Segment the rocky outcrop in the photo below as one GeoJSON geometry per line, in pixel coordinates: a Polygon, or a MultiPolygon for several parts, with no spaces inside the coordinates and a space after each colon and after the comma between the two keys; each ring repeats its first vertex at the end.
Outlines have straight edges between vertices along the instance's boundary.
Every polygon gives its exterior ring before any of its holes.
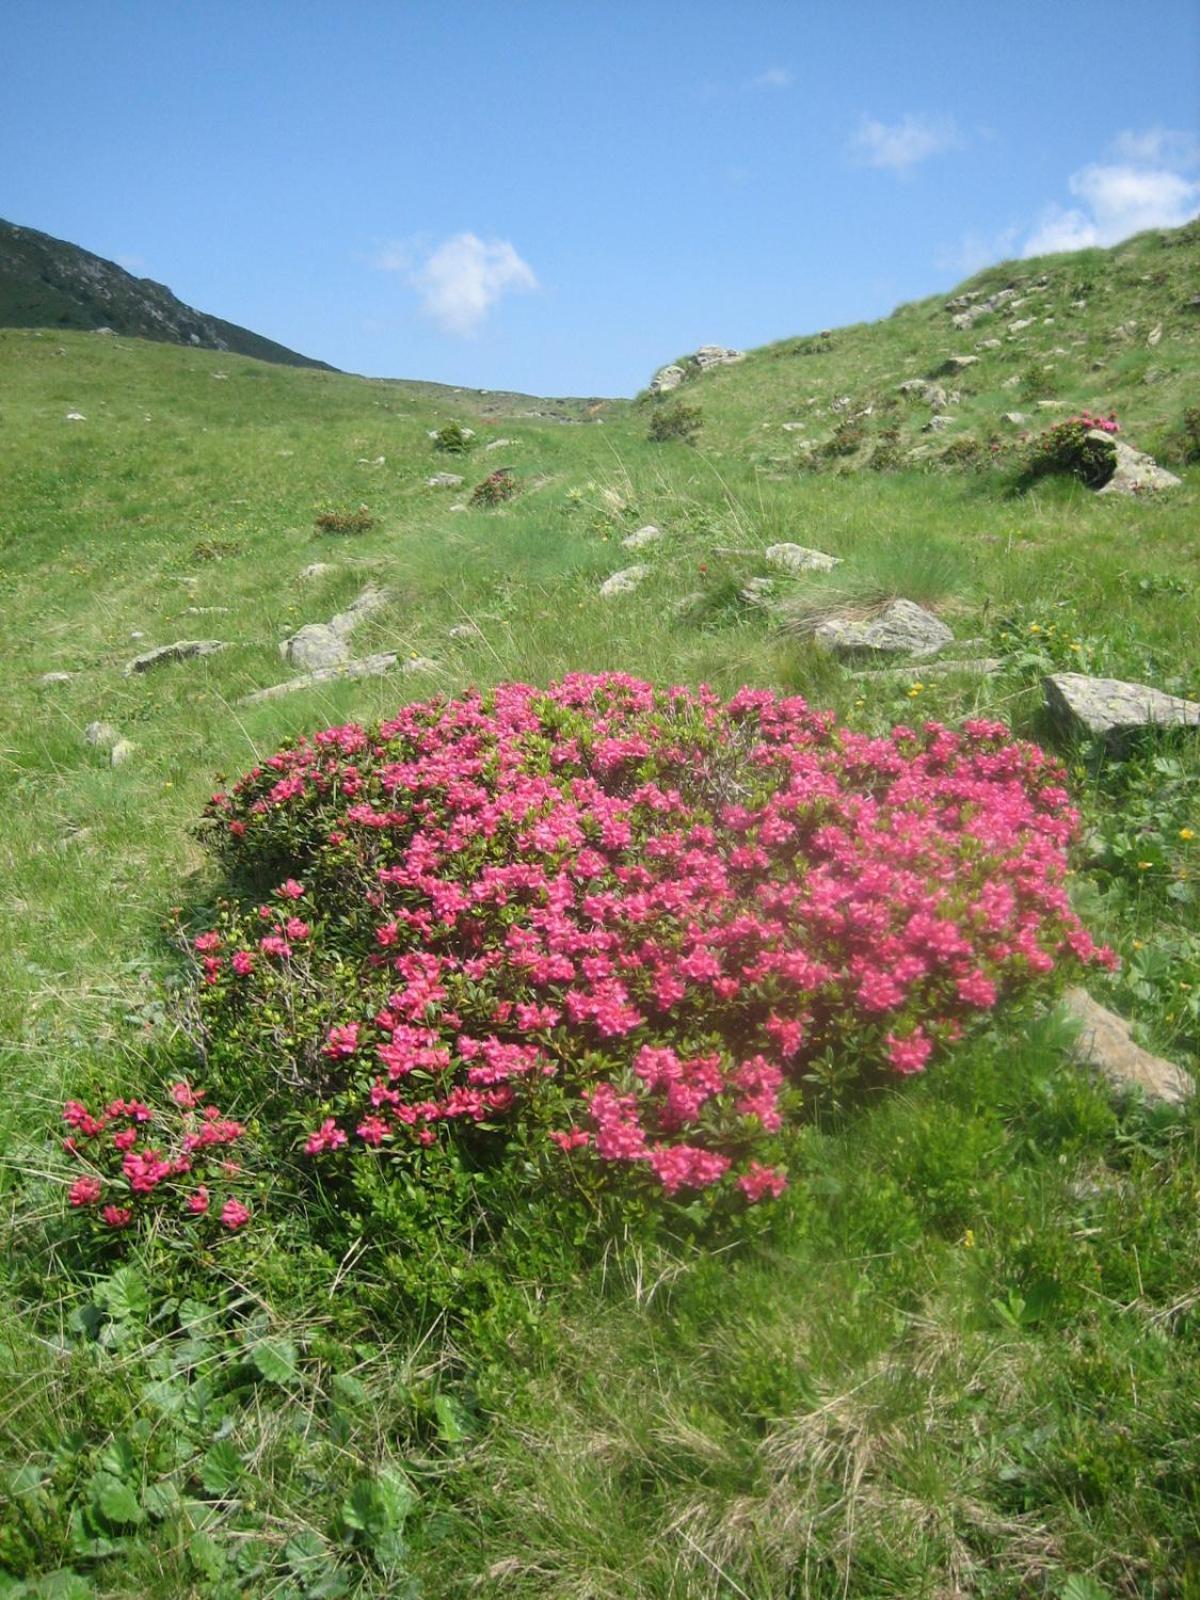
{"type": "Polygon", "coordinates": [[[1097,491],[1099,495],[1112,494],[1131,496],[1143,495],[1179,486],[1181,481],[1177,476],[1158,465],[1149,454],[1139,451],[1102,430],[1089,430],[1088,438],[1108,442],[1116,453],[1116,465],[1112,477],[1097,491]]]}
{"type": "Polygon", "coordinates": [[[767,547],[764,552],[764,559],[771,565],[782,570],[794,572],[827,572],[840,565],[842,559],[823,552],[793,543],[783,542],[767,547]]]}
{"type": "Polygon", "coordinates": [[[875,655],[902,655],[914,658],[929,657],[954,639],[951,630],[936,617],[915,603],[903,598],[893,601],[880,616],[871,621],[833,616],[819,623],[813,634],[815,642],[823,649],[838,656],[875,655]]]}
{"type": "Polygon", "coordinates": [[[656,373],[649,386],[650,392],[656,394],[669,392],[679,387],[690,377],[704,372],[714,367],[737,363],[745,359],[745,352],[717,345],[704,345],[692,354],[684,357],[680,361],[666,365],[656,373]]]}
{"type": "Polygon", "coordinates": [[[1147,685],[1072,673],[1057,673],[1043,679],[1046,708],[1071,732],[1098,738],[1118,748],[1129,736],[1152,728],[1200,728],[1200,704],[1165,693],[1147,685]]]}

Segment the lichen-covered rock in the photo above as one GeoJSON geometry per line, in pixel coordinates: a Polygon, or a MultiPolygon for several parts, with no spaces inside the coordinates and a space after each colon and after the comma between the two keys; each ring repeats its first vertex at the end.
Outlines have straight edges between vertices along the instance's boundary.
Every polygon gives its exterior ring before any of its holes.
{"type": "Polygon", "coordinates": [[[1043,679],[1046,708],[1073,732],[1091,735],[1113,745],[1120,745],[1128,736],[1149,728],[1200,727],[1200,704],[1165,693],[1147,685],[1072,673],[1057,673],[1043,679]]]}
{"type": "Polygon", "coordinates": [[[1116,452],[1116,466],[1112,477],[1098,490],[1098,494],[1119,494],[1129,496],[1151,493],[1178,486],[1181,481],[1177,476],[1158,465],[1149,454],[1138,451],[1119,439],[1115,439],[1099,430],[1089,430],[1088,438],[1108,438],[1116,452]]]}
{"type": "Polygon", "coordinates": [[[795,572],[827,572],[840,565],[842,559],[818,550],[787,542],[783,542],[767,547],[764,552],[764,559],[771,565],[783,570],[795,572]]]}
{"type": "Polygon", "coordinates": [[[625,536],[621,541],[623,548],[630,549],[638,549],[659,541],[662,537],[662,532],[656,525],[648,524],[625,536]]]}
{"type": "Polygon", "coordinates": [[[142,673],[162,664],[184,661],[210,655],[226,648],[225,642],[213,640],[182,640],[161,646],[137,656],[127,664],[123,675],[127,677],[142,673]]]}
{"type": "Polygon", "coordinates": [[[660,369],[651,381],[649,388],[651,393],[659,394],[669,392],[677,388],[683,384],[686,378],[686,372],[683,366],[672,362],[660,369]]]}
{"type": "Polygon", "coordinates": [[[1080,1028],[1072,1053],[1076,1060],[1097,1072],[1118,1092],[1140,1091],[1151,1104],[1180,1106],[1193,1094],[1195,1085],[1190,1076],[1179,1066],[1142,1048],[1133,1040],[1128,1022],[1095,1001],[1085,990],[1076,986],[1068,990],[1063,998],[1063,1010],[1080,1028]]]}
{"type": "Polygon", "coordinates": [[[105,721],[95,720],[86,725],[84,732],[84,741],[93,748],[109,750],[118,742],[121,736],[118,729],[105,721]]]}
{"type": "Polygon", "coordinates": [[[932,655],[954,639],[951,630],[936,617],[915,603],[903,598],[893,601],[879,617],[869,622],[847,618],[831,617],[820,623],[814,631],[814,639],[820,647],[838,656],[853,656],[861,653],[881,655],[892,654],[920,657],[932,655]]]}
{"type": "Polygon", "coordinates": [[[601,598],[610,598],[632,591],[644,580],[650,569],[644,565],[634,565],[613,574],[602,583],[598,591],[601,598]]]}
{"type": "Polygon", "coordinates": [[[238,704],[251,704],[269,700],[324,683],[381,675],[396,665],[397,657],[395,653],[380,653],[348,661],[342,664],[317,669],[277,684],[269,686],[242,697],[238,704]]]}
{"type": "Polygon", "coordinates": [[[440,472],[430,476],[426,480],[426,486],[432,488],[444,488],[457,487],[465,481],[463,475],[449,472],[440,472]]]}

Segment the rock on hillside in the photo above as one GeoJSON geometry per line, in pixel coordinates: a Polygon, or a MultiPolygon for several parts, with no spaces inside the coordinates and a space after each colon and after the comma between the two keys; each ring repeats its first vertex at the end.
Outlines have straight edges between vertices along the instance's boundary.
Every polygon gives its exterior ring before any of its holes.
{"type": "Polygon", "coordinates": [[[716,345],[704,345],[692,354],[684,357],[679,361],[665,366],[658,371],[649,386],[651,392],[657,394],[665,393],[677,388],[689,378],[716,366],[735,364],[745,358],[745,352],[716,345]]]}
{"type": "Polygon", "coordinates": [[[0,326],[88,330],[239,354],[278,364],[336,370],[251,331],[196,310],[182,302],[163,285],[146,278],[137,278],[116,264],[69,242],[0,219],[0,326]]]}

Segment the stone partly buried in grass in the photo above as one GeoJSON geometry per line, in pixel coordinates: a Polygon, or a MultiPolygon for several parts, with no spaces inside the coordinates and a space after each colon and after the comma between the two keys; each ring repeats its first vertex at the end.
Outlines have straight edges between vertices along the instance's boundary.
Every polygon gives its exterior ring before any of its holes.
{"type": "Polygon", "coordinates": [[[1045,677],[1043,687],[1047,709],[1072,732],[1098,738],[1113,747],[1119,747],[1130,737],[1146,730],[1157,728],[1200,728],[1200,703],[1165,693],[1147,685],[1072,673],[1060,673],[1045,677]]]}
{"type": "Polygon", "coordinates": [[[1075,986],[1067,990],[1062,1003],[1065,1014],[1081,1027],[1072,1051],[1075,1060],[1097,1072],[1119,1095],[1139,1091],[1151,1105],[1181,1106],[1193,1094],[1195,1086],[1188,1074],[1175,1064],[1140,1047],[1133,1039],[1128,1023],[1090,997],[1083,988],[1075,986]]]}
{"type": "Polygon", "coordinates": [[[305,670],[315,670],[339,665],[350,659],[349,637],[360,623],[387,604],[387,594],[369,585],[345,610],[332,617],[328,623],[312,623],[304,625],[294,634],[280,644],[280,653],[289,664],[305,670]]]}
{"type": "Polygon", "coordinates": [[[182,640],[157,647],[132,659],[124,668],[124,676],[128,677],[145,672],[163,664],[194,659],[213,654],[227,647],[225,642],[213,640],[182,640]]]}
{"type": "Polygon", "coordinates": [[[931,656],[953,640],[953,633],[941,620],[910,600],[900,598],[891,602],[881,615],[870,621],[857,620],[848,617],[830,616],[819,622],[813,630],[813,639],[820,648],[839,657],[900,655],[918,658],[931,656]]]}

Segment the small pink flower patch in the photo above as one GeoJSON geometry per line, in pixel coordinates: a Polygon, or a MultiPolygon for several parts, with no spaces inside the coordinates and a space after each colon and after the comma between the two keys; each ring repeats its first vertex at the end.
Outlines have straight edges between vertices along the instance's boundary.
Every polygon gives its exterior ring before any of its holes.
{"type": "Polygon", "coordinates": [[[768,1196],[776,1198],[784,1192],[788,1185],[788,1179],[781,1169],[766,1166],[756,1161],[752,1161],[748,1170],[737,1179],[738,1186],[750,1204],[755,1204],[768,1196]]]}
{"type": "Polygon", "coordinates": [[[903,1075],[915,1074],[923,1070],[933,1048],[932,1042],[919,1026],[911,1035],[901,1038],[892,1033],[887,1034],[888,1051],[890,1063],[897,1072],[903,1075]]]}
{"type": "Polygon", "coordinates": [[[208,1188],[201,1184],[188,1198],[186,1203],[188,1211],[194,1215],[203,1215],[208,1212],[210,1202],[208,1188]]]}
{"type": "Polygon", "coordinates": [[[305,1145],[306,1154],[314,1155],[322,1152],[335,1150],[347,1144],[348,1140],[346,1133],[337,1126],[334,1118],[326,1118],[318,1130],[309,1135],[305,1145]]]}
{"type": "Polygon", "coordinates": [[[251,1213],[247,1206],[236,1199],[230,1198],[224,1204],[221,1210],[220,1219],[223,1226],[231,1231],[236,1231],[245,1225],[250,1219],[251,1213]]]}
{"type": "Polygon", "coordinates": [[[133,1211],[129,1208],[111,1204],[104,1207],[101,1215],[106,1225],[114,1229],[122,1229],[128,1227],[133,1219],[133,1211]]]}
{"type": "Polygon", "coordinates": [[[76,1208],[93,1205],[99,1200],[102,1190],[102,1185],[99,1179],[92,1177],[81,1177],[72,1184],[68,1192],[69,1205],[76,1208]]]}

